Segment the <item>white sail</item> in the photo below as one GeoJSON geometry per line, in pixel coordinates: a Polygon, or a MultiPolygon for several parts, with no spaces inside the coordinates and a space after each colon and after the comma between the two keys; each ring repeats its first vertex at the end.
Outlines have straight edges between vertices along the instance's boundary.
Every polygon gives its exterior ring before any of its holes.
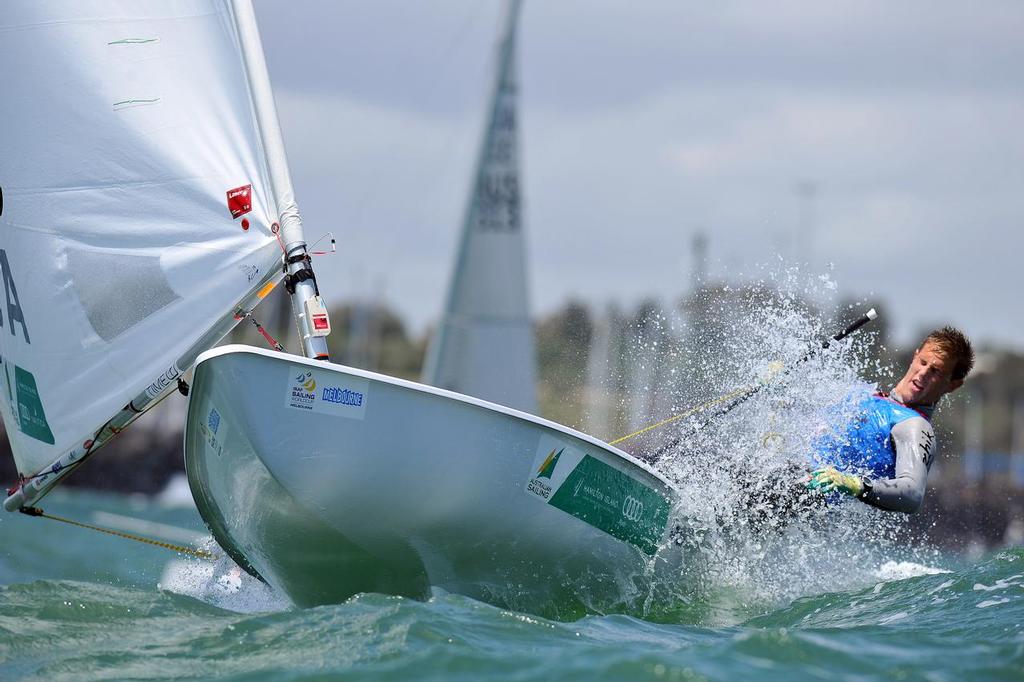
{"type": "Polygon", "coordinates": [[[511,1],[499,54],[496,82],[444,315],[432,340],[423,382],[531,412],[536,412],[536,375],[534,341],[528,302],[516,127],[515,35],[520,2],[511,1]]]}
{"type": "Polygon", "coordinates": [[[6,65],[0,108],[0,256],[6,295],[0,338],[3,371],[0,406],[20,475],[60,476],[57,471],[89,455],[104,429],[111,433],[170,390],[201,350],[215,344],[233,325],[236,309],[253,304],[281,275],[281,247],[272,231],[281,214],[293,212],[290,186],[275,188],[266,159],[263,118],[255,112],[252,72],[248,74],[233,6],[225,1],[195,0],[188,2],[28,2],[5,5],[0,17],[0,63],[6,65]]]}

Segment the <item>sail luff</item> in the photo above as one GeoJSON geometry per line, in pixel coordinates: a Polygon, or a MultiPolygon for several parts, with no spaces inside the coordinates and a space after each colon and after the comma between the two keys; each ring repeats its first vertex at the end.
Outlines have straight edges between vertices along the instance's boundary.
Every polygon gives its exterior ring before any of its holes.
{"type": "Polygon", "coordinates": [[[257,24],[252,5],[249,0],[233,0],[231,4],[237,30],[258,129],[270,175],[269,179],[279,215],[282,239],[287,251],[305,243],[301,219],[294,196],[286,154],[257,24]]]}
{"type": "MultiPolygon", "coordinates": [[[[280,224],[280,236],[285,250],[285,267],[291,277],[303,271],[313,272],[308,257],[302,222],[294,196],[284,143],[255,16],[250,0],[232,0],[232,10],[239,38],[258,129],[270,175],[270,181],[278,211],[280,224]]],[[[317,333],[308,309],[307,301],[319,301],[319,293],[314,279],[310,280],[299,279],[290,290],[292,310],[300,329],[304,352],[308,357],[328,359],[328,351],[325,334],[317,333]]]]}
{"type": "Polygon", "coordinates": [[[518,161],[515,60],[517,27],[521,1],[509,1],[498,50],[494,84],[462,227],[453,274],[449,284],[443,316],[431,342],[423,378],[426,383],[480,397],[530,412],[536,411],[535,364],[532,325],[529,312],[518,161]]]}

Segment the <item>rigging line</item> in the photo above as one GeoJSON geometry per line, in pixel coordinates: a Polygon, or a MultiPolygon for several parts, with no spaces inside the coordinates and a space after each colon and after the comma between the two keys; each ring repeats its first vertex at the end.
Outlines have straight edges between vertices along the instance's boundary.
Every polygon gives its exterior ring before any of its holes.
{"type": "Polygon", "coordinates": [[[742,397],[747,393],[755,392],[772,380],[778,373],[784,369],[784,365],[780,362],[774,362],[769,365],[767,376],[758,383],[737,389],[729,393],[694,407],[653,424],[648,425],[630,434],[609,442],[608,445],[614,445],[678,420],[692,415],[733,399],[742,397]]]}
{"type": "Polygon", "coordinates": [[[242,311],[241,315],[236,314],[236,318],[240,321],[247,319],[255,326],[257,331],[261,334],[271,347],[280,352],[285,352],[284,348],[259,322],[254,316],[252,310],[248,311],[242,311]]]}
{"type": "MultiPolygon", "coordinates": [[[[668,423],[682,417],[732,399],[719,413],[703,423],[696,426],[694,433],[707,426],[714,417],[726,414],[770,384],[777,374],[784,378],[798,366],[814,357],[820,352],[831,347],[832,341],[840,341],[852,334],[871,321],[877,318],[877,311],[873,307],[867,313],[856,320],[841,331],[824,341],[819,348],[813,348],[787,368],[782,362],[774,362],[769,365],[768,375],[757,383],[737,390],[727,395],[691,409],[687,412],[670,418],[608,443],[613,445],[668,423]]],[[[668,448],[678,444],[680,437],[671,443],[664,446],[655,453],[655,458],[668,448]]]]}
{"type": "Polygon", "coordinates": [[[648,425],[630,434],[608,442],[609,445],[615,445],[655,429],[666,425],[737,397],[750,390],[751,387],[744,387],[675,415],[653,424],[648,425]]]}
{"type": "Polygon", "coordinates": [[[274,221],[271,226],[271,232],[275,237],[284,255],[284,257],[287,257],[287,250],[280,233],[281,233],[280,223],[274,221]]]}
{"type": "Polygon", "coordinates": [[[50,514],[37,507],[24,507],[19,510],[26,515],[50,519],[71,525],[100,532],[166,549],[198,558],[208,560],[215,560],[219,558],[216,554],[205,550],[190,548],[107,528],[97,526],[50,514]]]}
{"type": "Polygon", "coordinates": [[[311,256],[331,255],[336,253],[336,241],[333,232],[328,232],[323,235],[315,242],[307,247],[311,256]],[[330,238],[330,251],[315,251],[314,249],[326,238],[330,238]]]}

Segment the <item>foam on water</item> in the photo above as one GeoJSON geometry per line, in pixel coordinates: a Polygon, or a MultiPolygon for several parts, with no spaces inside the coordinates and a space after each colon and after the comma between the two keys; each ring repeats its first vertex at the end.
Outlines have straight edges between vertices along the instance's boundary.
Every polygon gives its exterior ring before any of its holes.
{"type": "MultiPolygon", "coordinates": [[[[222,609],[243,613],[254,613],[282,611],[293,607],[289,600],[268,585],[250,575],[226,556],[221,555],[217,560],[191,559],[174,559],[165,566],[157,587],[161,590],[191,597],[222,609]]],[[[204,544],[204,550],[218,551],[211,536],[204,544]]]]}
{"type": "Polygon", "coordinates": [[[885,561],[877,570],[875,574],[881,580],[887,582],[901,580],[928,575],[937,575],[952,572],[949,570],[925,565],[909,561],[885,561]]]}

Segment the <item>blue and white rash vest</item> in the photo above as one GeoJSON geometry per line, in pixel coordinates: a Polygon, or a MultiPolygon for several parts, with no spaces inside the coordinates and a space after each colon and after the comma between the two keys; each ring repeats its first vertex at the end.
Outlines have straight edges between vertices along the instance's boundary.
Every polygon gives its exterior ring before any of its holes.
{"type": "Polygon", "coordinates": [[[876,394],[863,396],[849,412],[854,416],[839,420],[836,426],[818,438],[815,444],[815,462],[821,466],[831,465],[842,471],[864,476],[867,484],[861,500],[878,508],[909,513],[916,512],[920,506],[926,489],[927,477],[935,451],[936,441],[930,421],[932,407],[908,407],[895,395],[876,394]]]}

